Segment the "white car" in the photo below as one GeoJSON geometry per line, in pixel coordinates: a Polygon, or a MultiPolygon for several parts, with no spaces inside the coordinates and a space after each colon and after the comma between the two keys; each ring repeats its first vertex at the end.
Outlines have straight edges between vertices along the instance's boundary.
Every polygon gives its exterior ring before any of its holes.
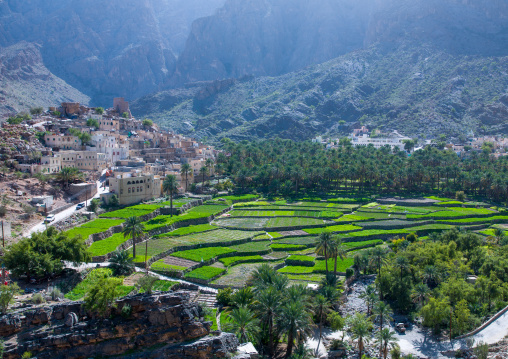
{"type": "Polygon", "coordinates": [[[55,220],[55,215],[53,214],[49,215],[48,215],[44,221],[44,223],[49,223],[55,220]]]}

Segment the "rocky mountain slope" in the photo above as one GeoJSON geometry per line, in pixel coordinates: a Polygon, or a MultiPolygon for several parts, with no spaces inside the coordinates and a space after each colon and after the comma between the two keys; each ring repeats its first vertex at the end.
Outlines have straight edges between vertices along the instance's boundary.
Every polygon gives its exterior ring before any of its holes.
{"type": "Polygon", "coordinates": [[[4,48],[0,48],[0,117],[7,116],[37,106],[52,106],[57,103],[72,101],[76,101],[86,104],[89,102],[90,98],[51,73],[44,65],[40,51],[40,46],[31,43],[23,42],[4,48]]]}
{"type": "Polygon", "coordinates": [[[109,105],[112,97],[123,96],[132,99],[156,90],[174,72],[177,54],[182,51],[192,21],[200,17],[212,14],[226,0],[113,0],[109,1],[89,0],[56,0],[52,1],[38,0],[23,1],[17,0],[0,1],[0,46],[10,46],[22,41],[40,43],[45,66],[54,74],[91,97],[94,105],[109,105]]]}
{"type": "Polygon", "coordinates": [[[490,57],[450,54],[433,45],[416,45],[411,42],[394,47],[389,44],[372,46],[368,49],[355,52],[307,69],[277,77],[245,78],[241,80],[217,81],[202,87],[162,92],[139,99],[131,107],[135,115],[150,118],[169,128],[198,137],[216,140],[227,136],[238,140],[276,136],[301,140],[320,134],[345,134],[361,123],[384,130],[396,129],[409,136],[435,136],[442,133],[458,136],[473,131],[477,133],[508,133],[508,57],[490,57]]]}

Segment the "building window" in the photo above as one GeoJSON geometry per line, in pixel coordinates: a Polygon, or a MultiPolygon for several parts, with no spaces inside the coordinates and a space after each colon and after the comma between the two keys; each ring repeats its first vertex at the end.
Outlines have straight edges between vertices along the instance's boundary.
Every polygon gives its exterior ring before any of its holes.
{"type": "Polygon", "coordinates": [[[122,196],[123,192],[123,189],[120,189],[120,193],[122,196]]]}
{"type": "Polygon", "coordinates": [[[128,193],[131,193],[131,188],[129,186],[128,191],[128,193]]]}

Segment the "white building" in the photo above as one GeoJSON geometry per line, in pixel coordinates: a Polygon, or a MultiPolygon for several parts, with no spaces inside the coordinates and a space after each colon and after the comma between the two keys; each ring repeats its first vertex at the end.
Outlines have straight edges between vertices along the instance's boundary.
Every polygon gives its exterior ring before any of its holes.
{"type": "Polygon", "coordinates": [[[113,136],[109,136],[104,134],[93,134],[92,137],[92,146],[87,146],[87,151],[95,151],[99,153],[104,153],[106,156],[106,162],[113,164],[120,160],[124,160],[129,158],[129,145],[128,141],[121,143],[118,141],[117,137],[113,136]]]}
{"type": "Polygon", "coordinates": [[[389,136],[383,137],[370,137],[367,133],[363,131],[358,131],[359,135],[352,134],[349,137],[353,146],[367,146],[372,144],[376,149],[382,148],[387,145],[391,147],[391,149],[397,148],[400,150],[404,150],[404,140],[410,140],[410,138],[400,134],[396,131],[392,132],[389,136]]]}

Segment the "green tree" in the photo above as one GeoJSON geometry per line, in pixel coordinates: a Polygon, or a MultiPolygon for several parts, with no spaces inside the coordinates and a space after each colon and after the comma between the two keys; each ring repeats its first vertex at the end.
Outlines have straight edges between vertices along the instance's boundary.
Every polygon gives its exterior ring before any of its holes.
{"type": "Polygon", "coordinates": [[[380,348],[380,356],[382,355],[384,359],[388,358],[387,357],[388,351],[390,347],[393,348],[395,347],[398,339],[397,338],[392,331],[391,332],[389,328],[384,328],[376,333],[375,337],[376,341],[376,344],[378,344],[380,348]]]}
{"type": "Polygon", "coordinates": [[[185,176],[185,192],[187,192],[188,180],[188,175],[192,173],[192,169],[190,165],[191,164],[185,163],[181,165],[181,174],[185,176]]]}
{"type": "Polygon", "coordinates": [[[163,183],[163,187],[162,187],[164,192],[169,194],[170,198],[171,218],[173,215],[173,199],[174,195],[178,192],[178,185],[177,181],[176,176],[172,175],[167,175],[164,180],[163,183]]]}
{"type": "Polygon", "coordinates": [[[153,126],[153,121],[149,119],[145,119],[142,121],[142,125],[145,127],[149,128],[149,127],[153,126]]]}
{"type": "Polygon", "coordinates": [[[99,125],[99,122],[95,119],[89,118],[86,123],[87,127],[95,127],[97,130],[100,126],[99,125]]]}
{"type": "Polygon", "coordinates": [[[441,326],[446,324],[448,320],[450,313],[451,309],[447,298],[440,299],[434,298],[430,298],[428,303],[421,308],[420,313],[423,319],[423,325],[432,328],[437,332],[441,326]]]}
{"type": "Polygon", "coordinates": [[[346,258],[347,254],[345,250],[342,246],[342,240],[340,239],[335,239],[332,244],[330,250],[330,256],[334,258],[334,274],[336,277],[337,273],[337,266],[338,258],[340,258],[342,262],[346,258]]]}
{"type": "Polygon", "coordinates": [[[349,318],[348,328],[348,332],[352,340],[356,341],[359,352],[359,358],[362,358],[362,354],[365,346],[369,341],[372,328],[372,324],[365,314],[360,313],[356,313],[355,315],[349,318]]]}
{"type": "Polygon", "coordinates": [[[316,247],[316,253],[319,255],[323,255],[325,259],[325,263],[326,273],[327,275],[329,271],[328,268],[328,260],[330,257],[330,249],[336,244],[332,239],[330,233],[324,232],[320,234],[318,243],[316,247]]]}
{"type": "Polygon", "coordinates": [[[64,167],[66,168],[62,168],[60,172],[58,172],[56,176],[58,181],[62,182],[63,185],[64,183],[64,187],[68,187],[69,186],[69,182],[74,182],[75,180],[82,179],[83,175],[77,168],[71,167],[64,167]]]}
{"type": "Polygon", "coordinates": [[[138,290],[139,291],[143,293],[152,294],[153,289],[155,285],[158,281],[158,278],[154,276],[149,275],[145,275],[138,279],[136,286],[137,286],[138,290]]]}
{"type": "Polygon", "coordinates": [[[32,107],[30,110],[31,115],[39,117],[44,111],[43,107],[37,106],[39,107],[32,107]]]}
{"type": "Polygon", "coordinates": [[[468,307],[468,303],[466,300],[462,300],[455,306],[453,320],[453,325],[454,333],[458,335],[465,333],[469,326],[471,315],[470,311],[468,307]]]}
{"type": "Polygon", "coordinates": [[[99,107],[95,108],[96,115],[97,114],[102,115],[104,112],[104,108],[102,107],[99,107]]]}
{"type": "Polygon", "coordinates": [[[369,285],[368,287],[367,285],[365,292],[363,292],[360,296],[360,298],[364,300],[366,302],[367,306],[367,315],[369,316],[375,304],[378,300],[378,296],[375,285],[369,285]]]}
{"type": "Polygon", "coordinates": [[[379,301],[374,305],[373,310],[374,316],[376,320],[379,320],[379,330],[381,331],[383,328],[385,322],[389,323],[388,322],[392,320],[392,318],[393,312],[389,304],[386,303],[382,301],[379,301]]]}
{"type": "Polygon", "coordinates": [[[282,298],[280,291],[276,290],[273,286],[270,286],[256,293],[256,299],[254,306],[257,313],[259,313],[259,317],[263,324],[268,330],[268,351],[271,357],[273,356],[275,351],[274,344],[274,329],[275,319],[280,310],[282,298]]]}
{"type": "Polygon", "coordinates": [[[128,112],[123,112],[121,115],[121,117],[126,119],[130,117],[129,116],[128,112]]]}
{"type": "Polygon", "coordinates": [[[415,287],[412,292],[411,297],[414,303],[417,303],[420,309],[424,304],[425,304],[428,299],[430,295],[430,290],[428,286],[426,284],[422,283],[418,283],[415,287]]]}
{"type": "Polygon", "coordinates": [[[89,211],[94,213],[98,213],[97,212],[100,206],[100,200],[95,198],[91,200],[89,205],[88,208],[89,211]]]}
{"type": "Polygon", "coordinates": [[[69,237],[64,233],[57,230],[53,227],[49,227],[46,231],[32,234],[30,238],[25,238],[18,242],[8,247],[4,256],[4,265],[17,276],[26,275],[29,281],[32,278],[42,278],[48,276],[59,274],[63,269],[63,261],[68,261],[77,264],[90,261],[91,257],[87,247],[81,236],[69,237]]]}
{"type": "Polygon", "coordinates": [[[302,301],[292,301],[290,300],[282,306],[280,317],[278,319],[278,324],[279,330],[287,335],[287,344],[286,357],[290,357],[293,351],[295,339],[300,342],[304,342],[306,337],[310,334],[313,327],[312,318],[311,318],[305,305],[302,301]]]}
{"type": "Polygon", "coordinates": [[[84,300],[86,309],[99,315],[105,318],[110,311],[114,304],[115,299],[119,297],[120,293],[120,287],[124,281],[120,278],[108,277],[110,278],[102,278],[87,291],[84,300]]]}
{"type": "Polygon", "coordinates": [[[205,177],[208,171],[207,167],[206,166],[202,166],[199,171],[202,176],[202,185],[204,188],[205,177]]]}
{"type": "Polygon", "coordinates": [[[239,339],[241,343],[245,343],[249,341],[259,330],[259,319],[256,318],[254,313],[246,306],[241,306],[232,310],[229,315],[230,322],[226,326],[226,330],[230,330],[234,332],[239,339]]]}
{"type": "Polygon", "coordinates": [[[139,217],[133,216],[128,218],[125,222],[123,232],[124,238],[131,237],[133,241],[133,258],[136,259],[136,239],[144,234],[144,225],[139,217]]]}
{"type": "Polygon", "coordinates": [[[114,252],[109,260],[110,264],[109,263],[109,268],[111,268],[115,276],[127,276],[134,272],[135,268],[132,257],[131,259],[127,250],[118,250],[114,252]]]}
{"type": "Polygon", "coordinates": [[[78,137],[82,143],[83,145],[90,144],[92,139],[91,135],[89,133],[85,132],[81,132],[78,137]]]}
{"type": "Polygon", "coordinates": [[[314,299],[314,315],[318,318],[319,322],[319,337],[317,346],[316,351],[316,355],[318,352],[322,335],[322,327],[323,323],[326,319],[327,315],[330,311],[331,303],[327,298],[322,295],[317,295],[314,299]]]}
{"type": "Polygon", "coordinates": [[[20,289],[18,285],[15,283],[13,283],[9,285],[0,285],[0,314],[6,314],[9,305],[13,303],[14,303],[14,296],[18,295],[20,293],[20,289]]]}

